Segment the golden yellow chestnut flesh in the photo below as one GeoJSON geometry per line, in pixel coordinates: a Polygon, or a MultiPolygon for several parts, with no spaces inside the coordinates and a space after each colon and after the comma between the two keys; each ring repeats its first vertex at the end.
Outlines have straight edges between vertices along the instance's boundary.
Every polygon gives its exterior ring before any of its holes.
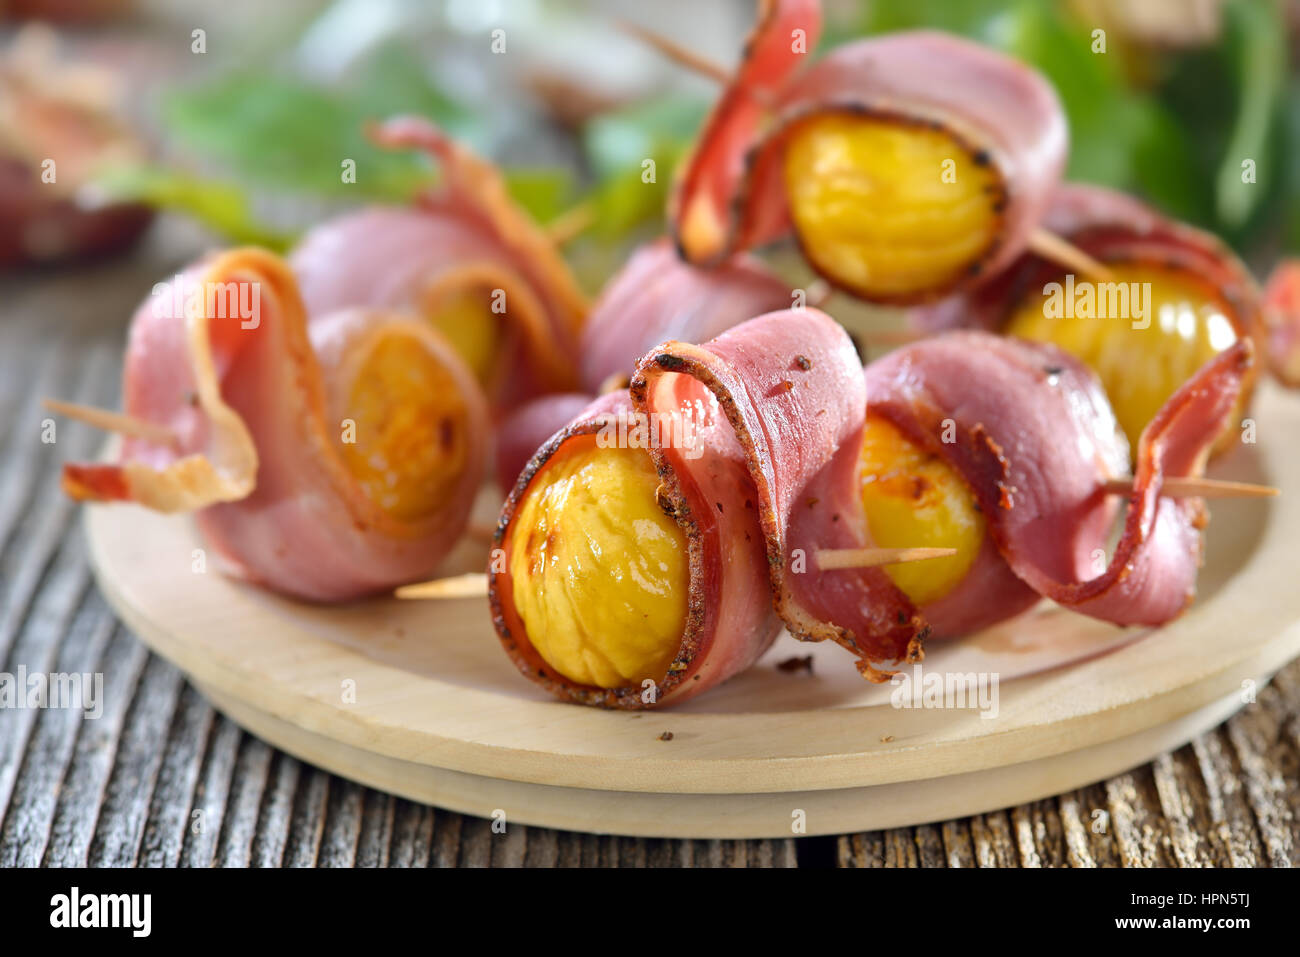
{"type": "Polygon", "coordinates": [[[944,131],[888,119],[835,113],[811,117],[793,129],[784,156],[784,176],[792,217],[806,256],[824,276],[868,298],[906,298],[949,286],[986,255],[996,238],[1000,218],[995,208],[1001,194],[998,174],[989,162],[978,163],[969,150],[944,131]]]}
{"type": "Polygon", "coordinates": [[[1149,265],[1113,265],[1109,282],[1127,285],[1127,300],[1106,283],[1065,285],[1046,293],[1036,290],[1017,306],[1006,327],[1007,334],[1056,344],[1092,368],[1102,381],[1119,421],[1135,450],[1142,430],[1174,391],[1215,355],[1231,347],[1238,338],[1225,306],[1200,278],[1181,270],[1149,265]]]}
{"type": "Polygon", "coordinates": [[[957,555],[921,562],[885,566],[885,571],[914,604],[921,606],[945,596],[964,578],[980,550],[986,530],[985,521],[967,484],[950,466],[903,435],[893,424],[878,416],[868,414],[861,455],[860,492],[871,537],[879,547],[956,547],[957,555]]]}
{"type": "Polygon", "coordinates": [[[433,326],[451,343],[481,384],[488,384],[498,352],[499,334],[498,317],[492,313],[492,290],[476,286],[463,286],[436,296],[426,303],[426,315],[433,326]]]}
{"type": "Polygon", "coordinates": [[[515,606],[533,647],[552,668],[574,682],[605,688],[639,685],[646,678],[661,682],[677,653],[685,625],[689,582],[687,543],[683,531],[660,507],[655,493],[660,482],[649,454],[641,449],[598,448],[593,437],[571,438],[535,477],[513,517],[509,564],[515,606]]]}
{"type": "Polygon", "coordinates": [[[393,330],[379,335],[360,364],[348,396],[347,413],[355,425],[352,435],[344,435],[340,447],[345,463],[368,497],[396,519],[412,522],[438,509],[458,482],[467,464],[469,442],[467,409],[460,388],[450,370],[429,351],[421,339],[410,333],[393,330]]]}

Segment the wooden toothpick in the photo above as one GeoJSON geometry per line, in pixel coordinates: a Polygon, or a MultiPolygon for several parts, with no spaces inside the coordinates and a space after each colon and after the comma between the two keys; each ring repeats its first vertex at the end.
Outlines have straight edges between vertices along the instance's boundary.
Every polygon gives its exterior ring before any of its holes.
{"type": "Polygon", "coordinates": [[[928,560],[956,555],[959,550],[952,548],[920,547],[912,548],[878,548],[822,549],[816,552],[817,565],[822,569],[835,569],[872,567],[928,560]]]}
{"type": "MultiPolygon", "coordinates": [[[[1169,477],[1162,480],[1161,495],[1172,498],[1202,497],[1207,498],[1249,498],[1278,496],[1280,489],[1273,487],[1239,482],[1189,477],[1169,477]]],[[[1120,478],[1106,482],[1104,488],[1108,494],[1131,495],[1133,480],[1120,478]]]]}
{"type": "Polygon", "coordinates": [[[447,599],[485,597],[488,591],[486,573],[468,573],[462,575],[402,586],[395,590],[395,597],[402,599],[447,599]]]}
{"type": "MultiPolygon", "coordinates": [[[[818,565],[823,569],[832,569],[856,567],[871,567],[924,560],[954,555],[958,550],[950,548],[866,548],[862,549],[825,549],[817,552],[818,565]]],[[[487,595],[487,575],[480,573],[469,573],[400,587],[394,593],[398,599],[450,599],[482,597],[487,595]]]]}
{"type": "Polygon", "coordinates": [[[175,432],[164,426],[137,417],[89,406],[52,399],[44,399],[43,406],[50,411],[101,429],[172,447],[179,446],[179,440],[175,432]]]}
{"type": "Polygon", "coordinates": [[[1028,248],[1036,254],[1078,274],[1099,281],[1111,281],[1113,274],[1108,267],[1056,234],[1041,228],[1036,228],[1030,234],[1027,241],[1028,248]]]}

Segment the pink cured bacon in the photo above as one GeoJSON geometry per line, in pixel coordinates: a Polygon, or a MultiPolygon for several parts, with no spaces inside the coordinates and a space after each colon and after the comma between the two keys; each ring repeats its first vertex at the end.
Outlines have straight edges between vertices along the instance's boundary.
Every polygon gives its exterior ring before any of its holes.
{"type": "Polygon", "coordinates": [[[793,290],[756,259],[744,255],[731,258],[711,269],[701,269],[682,260],[668,240],[661,239],[638,249],[619,273],[609,281],[593,308],[582,334],[581,380],[584,388],[594,393],[613,376],[633,374],[637,360],[656,344],[670,339],[701,343],[752,317],[792,305],[793,290]]]}
{"type": "MultiPolygon", "coordinates": [[[[764,537],[772,603],[792,634],[804,640],[834,640],[855,654],[861,674],[873,681],[888,680],[890,665],[921,660],[928,627],[915,608],[879,567],[823,571],[816,564],[817,549],[866,547],[871,544],[856,483],[867,401],[860,359],[843,328],[815,308],[767,314],[735,327],[701,346],[671,341],[650,352],[641,363],[630,392],[639,411],[662,416],[697,403],[716,404],[727,417],[752,481],[755,506],[764,537]]],[[[679,448],[652,449],[670,500],[692,515],[709,506],[682,477],[691,475],[691,463],[679,448]]]]}
{"type": "Polygon", "coordinates": [[[317,316],[352,307],[396,308],[415,312],[436,310],[439,300],[465,290],[482,291],[485,304],[501,304],[502,345],[487,386],[494,408],[509,408],[535,394],[573,389],[576,385],[572,360],[588,304],[565,262],[546,234],[514,204],[497,169],[423,120],[405,116],[376,127],[372,136],[383,146],[424,150],[436,160],[442,172],[441,185],[422,194],[414,208],[371,207],[331,220],[310,231],[290,256],[310,315],[317,316]],[[495,289],[504,294],[493,300],[495,289]]]}
{"type": "MultiPolygon", "coordinates": [[[[1100,186],[1070,183],[1056,187],[1043,214],[1042,226],[1103,263],[1148,263],[1176,268],[1201,278],[1223,301],[1238,337],[1258,338],[1261,319],[1260,293],[1251,273],[1229,248],[1214,235],[1168,218],[1129,195],[1100,186]]],[[[1026,252],[995,277],[975,289],[911,311],[908,322],[922,331],[964,327],[997,330],[1025,296],[1067,272],[1062,266],[1026,252]]]]}
{"type": "MultiPolygon", "coordinates": [[[[821,29],[820,5],[812,0],[774,0],[764,4],[742,64],[713,112],[670,202],[670,217],[679,247],[691,261],[702,263],[783,237],[793,229],[781,171],[785,143],[795,124],[813,115],[838,112],[890,118],[949,131],[979,163],[991,163],[998,172],[1003,194],[995,205],[998,238],[979,263],[955,283],[968,287],[999,271],[1021,253],[1063,171],[1069,136],[1061,106],[1051,86],[1033,70],[985,47],[944,33],[928,31],[903,32],[846,44],[801,70],[806,54],[796,50],[791,31],[803,30],[810,51],[821,29]]],[[[940,296],[952,288],[926,291],[924,298],[940,296]]]]}
{"type": "Polygon", "coordinates": [[[1265,292],[1264,312],[1268,354],[1272,370],[1277,379],[1289,387],[1300,388],[1300,259],[1290,259],[1278,264],[1269,278],[1265,292]]]}
{"type": "MultiPolygon", "coordinates": [[[[1160,497],[1164,478],[1199,475],[1213,442],[1228,423],[1252,362],[1253,346],[1245,339],[1213,359],[1174,394],[1141,435],[1133,488],[1120,540],[1103,572],[1093,556],[1104,555],[1116,508],[1103,493],[1102,484],[1127,472],[1128,448],[1096,378],[1059,348],[969,331],[948,333],[894,352],[866,368],[870,414],[883,416],[914,441],[951,464],[966,480],[987,520],[990,537],[1010,570],[1037,593],[1085,614],[1121,625],[1157,625],[1176,617],[1192,599],[1201,555],[1200,530],[1208,519],[1202,500],[1160,497]],[[947,421],[956,432],[953,443],[940,440],[947,421]]],[[[984,596],[970,593],[954,600],[980,602],[984,596]]]]}
{"type": "Polygon", "coordinates": [[[235,288],[234,301],[258,299],[255,321],[214,317],[207,307],[176,315],[153,298],[143,303],[132,322],[124,372],[124,410],[131,416],[166,427],[178,437],[175,445],[131,438],[124,441],[117,464],[66,464],[62,482],[76,500],[133,502],[162,511],[195,511],[200,533],[244,576],[282,593],[315,601],[346,600],[430,575],[461,532],[484,469],[487,410],[476,382],[446,341],[413,319],[372,311],[347,311],[319,319],[310,331],[293,276],[280,259],[259,249],[230,251],[190,268],[181,277],[182,288],[235,288]],[[450,371],[465,399],[468,465],[439,509],[420,520],[398,521],[365,497],[334,443],[339,419],[334,397],[352,343],[377,328],[399,324],[450,371]]]}
{"type": "Polygon", "coordinates": [[[578,684],[551,668],[535,650],[515,607],[509,557],[516,536],[529,534],[511,523],[533,480],[568,442],[590,441],[608,423],[616,424],[635,412],[626,389],[600,396],[538,450],[520,475],[501,512],[494,545],[505,550],[506,560],[494,563],[489,573],[489,596],[494,624],[506,651],[523,674],[562,699],[590,705],[637,709],[685,700],[748,668],[772,643],[780,629],[768,599],[768,582],[762,535],[753,506],[754,494],[741,450],[717,404],[705,401],[686,409],[698,428],[691,458],[683,465],[660,464],[660,474],[673,492],[672,513],[688,542],[689,590],[686,620],[677,656],[649,698],[640,686],[608,689],[578,684]]]}
{"type": "Polygon", "coordinates": [[[502,489],[509,489],[533,452],[557,430],[569,422],[596,393],[625,388],[640,357],[656,344],[671,339],[702,342],[752,317],[790,305],[794,291],[756,259],[741,254],[713,269],[702,269],[684,262],[665,238],[640,247],[607,284],[588,317],[581,336],[580,381],[586,392],[537,397],[518,408],[502,423],[497,436],[496,468],[502,489]]]}
{"type": "Polygon", "coordinates": [[[593,396],[582,393],[560,393],[536,398],[522,405],[507,417],[496,430],[495,443],[495,462],[497,481],[503,492],[510,489],[535,453],[553,435],[590,406],[594,400],[593,396]]]}

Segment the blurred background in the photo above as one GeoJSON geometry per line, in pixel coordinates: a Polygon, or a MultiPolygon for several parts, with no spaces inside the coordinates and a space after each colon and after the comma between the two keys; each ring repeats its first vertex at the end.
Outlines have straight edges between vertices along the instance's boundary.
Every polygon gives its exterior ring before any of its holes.
{"type": "MultiPolygon", "coordinates": [[[[144,248],[155,276],[210,246],[247,241],[285,249],[305,227],[340,208],[372,201],[403,202],[434,174],[418,157],[377,152],[361,134],[364,121],[403,111],[424,114],[505,165],[514,196],[544,223],[585,202],[595,222],[568,250],[588,288],[597,289],[636,239],[660,232],[671,167],[683,156],[715,92],[709,81],[690,75],[617,28],[620,19],[649,25],[721,64],[732,65],[755,15],[753,0],[604,0],[0,0],[0,320],[23,274],[49,279],[144,248]],[[657,184],[648,187],[640,177],[645,158],[657,160],[657,184]],[[342,183],[340,162],[356,159],[356,183],[342,183]]],[[[922,26],[953,30],[1009,52],[1047,73],[1063,99],[1073,133],[1068,177],[1135,191],[1178,218],[1212,229],[1229,241],[1261,274],[1282,254],[1300,252],[1300,0],[829,0],[824,48],[870,33],[922,26]],[[1242,158],[1254,160],[1254,183],[1242,183],[1242,158]],[[1106,54],[1093,53],[1097,29],[1105,30],[1106,54]]]]}

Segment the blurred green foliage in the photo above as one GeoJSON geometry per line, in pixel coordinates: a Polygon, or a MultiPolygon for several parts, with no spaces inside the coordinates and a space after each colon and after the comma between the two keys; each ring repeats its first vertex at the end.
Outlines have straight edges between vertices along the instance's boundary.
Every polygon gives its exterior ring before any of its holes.
{"type": "Polygon", "coordinates": [[[1111,37],[1105,56],[1093,52],[1092,26],[1072,17],[1070,5],[1058,0],[878,0],[863,5],[861,17],[838,25],[823,41],[827,48],[868,33],[927,27],[952,31],[1001,49],[1042,71],[1056,85],[1069,121],[1072,139],[1067,177],[1138,193],[1176,217],[1216,231],[1248,255],[1269,246],[1282,233],[1290,249],[1300,251],[1300,230],[1294,223],[1300,205],[1300,133],[1295,76],[1289,79],[1283,0],[1225,0],[1222,37],[1212,46],[1178,52],[1131,48],[1111,37]],[[1242,182],[1242,161],[1255,160],[1255,183],[1242,182]]]}
{"type": "Polygon", "coordinates": [[[595,180],[590,196],[595,212],[594,234],[608,238],[617,238],[647,223],[657,223],[662,219],[674,170],[684,157],[708,112],[709,103],[700,99],[675,96],[664,96],[601,116],[587,124],[583,136],[583,146],[595,180]],[[645,182],[646,160],[654,161],[654,183],[645,182]]]}
{"type": "MultiPolygon", "coordinates": [[[[401,203],[438,178],[428,159],[416,152],[396,152],[374,146],[365,135],[366,123],[407,112],[429,118],[453,136],[474,142],[482,131],[470,113],[435,87],[412,51],[394,43],[371,54],[339,84],[325,84],[267,69],[246,69],[170,93],[163,99],[161,121],[173,149],[184,158],[200,158],[196,165],[183,162],[105,171],[99,184],[112,194],[191,215],[233,241],[255,243],[281,250],[293,242],[293,233],[259,218],[255,196],[271,191],[318,198],[401,203]],[[342,181],[342,157],[356,161],[356,182],[342,181]]],[[[565,169],[519,169],[507,171],[507,181],[514,199],[541,221],[553,218],[575,200],[575,174],[565,169]]]]}

